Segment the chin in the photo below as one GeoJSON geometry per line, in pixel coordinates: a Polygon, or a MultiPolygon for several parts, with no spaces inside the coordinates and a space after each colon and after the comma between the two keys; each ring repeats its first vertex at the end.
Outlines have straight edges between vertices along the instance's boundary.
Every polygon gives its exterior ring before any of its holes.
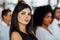
{"type": "Polygon", "coordinates": [[[50,24],[47,24],[48,27],[50,24]]]}
{"type": "Polygon", "coordinates": [[[30,22],[24,22],[24,24],[28,24],[30,22]]]}
{"type": "Polygon", "coordinates": [[[24,23],[24,25],[27,25],[29,23],[24,23]]]}

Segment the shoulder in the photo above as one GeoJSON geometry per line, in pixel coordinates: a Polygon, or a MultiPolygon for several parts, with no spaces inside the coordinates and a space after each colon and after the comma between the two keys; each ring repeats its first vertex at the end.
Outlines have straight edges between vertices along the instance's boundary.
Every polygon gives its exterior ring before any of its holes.
{"type": "Polygon", "coordinates": [[[41,32],[41,27],[37,27],[36,32],[37,34],[41,32]]]}
{"type": "Polygon", "coordinates": [[[47,31],[43,28],[41,27],[38,27],[36,31],[36,34],[40,35],[38,34],[43,34],[47,31]]]}
{"type": "Polygon", "coordinates": [[[13,33],[12,31],[11,40],[22,40],[22,39],[21,35],[17,32],[14,31],[13,33]]]}
{"type": "Polygon", "coordinates": [[[41,31],[43,29],[40,27],[41,26],[37,27],[36,31],[41,31]]]}

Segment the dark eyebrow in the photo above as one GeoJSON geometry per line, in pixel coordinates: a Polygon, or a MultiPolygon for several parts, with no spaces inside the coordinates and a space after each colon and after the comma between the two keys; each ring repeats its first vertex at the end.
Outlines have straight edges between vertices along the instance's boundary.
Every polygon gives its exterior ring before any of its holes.
{"type": "MultiPolygon", "coordinates": [[[[23,11],[21,12],[25,13],[27,12],[23,11]]],[[[29,13],[31,13],[30,11],[29,13]]]]}

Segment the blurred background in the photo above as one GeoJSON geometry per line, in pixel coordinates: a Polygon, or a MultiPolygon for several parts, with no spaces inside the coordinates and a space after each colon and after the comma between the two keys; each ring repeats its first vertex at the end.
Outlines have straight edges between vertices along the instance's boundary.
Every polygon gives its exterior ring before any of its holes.
{"type": "MultiPolygon", "coordinates": [[[[33,11],[34,11],[34,10],[36,7],[45,5],[50,4],[51,5],[53,9],[59,4],[60,0],[0,0],[0,19],[1,17],[1,11],[4,9],[8,9],[8,8],[13,11],[14,9],[14,8],[18,2],[19,1],[25,1],[25,3],[29,4],[31,6],[32,10],[33,11]]],[[[33,13],[33,12],[32,12],[32,13],[33,13]]]]}

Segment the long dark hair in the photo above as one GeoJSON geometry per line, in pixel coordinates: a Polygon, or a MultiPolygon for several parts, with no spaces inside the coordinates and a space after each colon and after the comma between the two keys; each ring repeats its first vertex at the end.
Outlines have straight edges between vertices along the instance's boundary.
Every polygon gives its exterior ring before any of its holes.
{"type": "Polygon", "coordinates": [[[33,19],[34,23],[33,21],[34,26],[33,24],[34,30],[35,32],[36,30],[36,28],[42,25],[44,17],[45,17],[50,11],[52,15],[52,19],[51,23],[52,23],[54,16],[53,11],[50,5],[45,5],[47,6],[41,6],[36,8],[33,15],[33,19]]]}
{"type": "Polygon", "coordinates": [[[41,6],[37,8],[36,9],[34,12],[33,19],[34,17],[34,24],[37,26],[41,26],[43,22],[43,19],[50,11],[52,15],[52,22],[54,17],[53,11],[50,5],[45,5],[47,6],[41,6]]]}
{"type": "MultiPolygon", "coordinates": [[[[29,5],[22,3],[24,4],[17,4],[13,12],[11,21],[10,32],[10,38],[12,33],[12,32],[17,31],[21,31],[19,29],[17,16],[19,12],[26,8],[29,8],[31,12],[31,9],[29,5]]],[[[30,21],[26,26],[26,30],[29,35],[33,34],[32,33],[33,24],[32,21],[33,23],[32,14],[31,16],[31,20],[30,21]]]]}

